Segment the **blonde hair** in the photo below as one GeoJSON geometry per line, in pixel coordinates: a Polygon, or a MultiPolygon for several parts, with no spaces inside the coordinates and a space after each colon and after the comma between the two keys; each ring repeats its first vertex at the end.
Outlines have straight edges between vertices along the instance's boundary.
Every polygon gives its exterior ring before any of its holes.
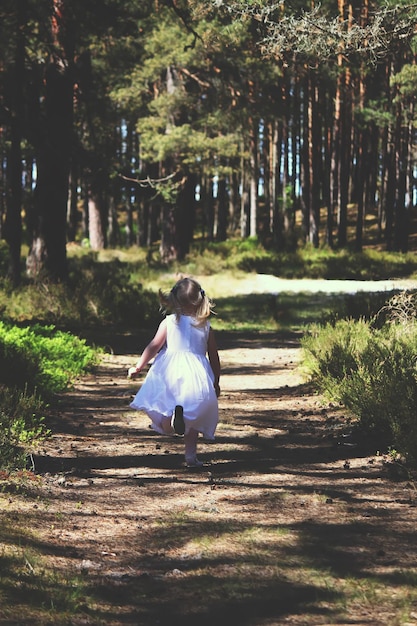
{"type": "Polygon", "coordinates": [[[169,293],[165,293],[159,290],[159,297],[162,311],[170,310],[176,314],[177,320],[182,315],[192,315],[196,320],[198,326],[202,326],[213,311],[214,304],[207,296],[199,283],[195,280],[191,278],[183,278],[176,283],[169,293]]]}

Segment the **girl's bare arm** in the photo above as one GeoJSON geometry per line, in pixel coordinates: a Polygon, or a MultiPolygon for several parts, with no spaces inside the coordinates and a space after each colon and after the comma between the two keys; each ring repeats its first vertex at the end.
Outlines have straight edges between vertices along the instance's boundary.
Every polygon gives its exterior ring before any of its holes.
{"type": "Polygon", "coordinates": [[[134,376],[140,372],[159,351],[163,346],[165,344],[167,335],[166,324],[166,320],[163,320],[160,325],[154,337],[151,341],[145,348],[135,367],[130,368],[128,374],[130,377],[134,376]]]}
{"type": "Polygon", "coordinates": [[[209,361],[215,377],[214,384],[217,396],[221,395],[220,394],[220,388],[219,383],[221,372],[221,367],[220,362],[214,331],[210,328],[208,340],[208,355],[209,361]]]}

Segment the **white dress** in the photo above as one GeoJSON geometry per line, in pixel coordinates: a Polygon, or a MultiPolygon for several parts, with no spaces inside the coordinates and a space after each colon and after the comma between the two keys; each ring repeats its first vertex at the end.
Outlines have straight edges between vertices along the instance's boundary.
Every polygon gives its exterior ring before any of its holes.
{"type": "Polygon", "coordinates": [[[213,439],[218,420],[218,402],[214,387],[214,375],[207,357],[207,348],[210,325],[208,321],[201,327],[197,327],[195,318],[182,315],[177,322],[176,314],[171,314],[166,317],[167,331],[166,346],[157,355],[141,387],[130,405],[132,408],[145,411],[152,421],[152,428],[163,435],[162,421],[173,414],[176,405],[181,405],[184,410],[185,434],[192,428],[203,434],[206,439],[213,439]]]}

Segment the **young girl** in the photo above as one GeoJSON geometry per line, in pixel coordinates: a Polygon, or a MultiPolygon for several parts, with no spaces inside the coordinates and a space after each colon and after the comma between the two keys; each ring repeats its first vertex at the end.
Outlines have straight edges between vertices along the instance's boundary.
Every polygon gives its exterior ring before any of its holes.
{"type": "Polygon", "coordinates": [[[212,304],[197,281],[190,278],[185,278],[178,281],[168,294],[159,291],[161,308],[172,311],[161,323],[154,337],[144,350],[135,367],[130,368],[128,372],[129,377],[136,377],[152,358],[156,357],[141,387],[130,406],[136,409],[145,411],[152,421],[152,428],[160,433],[184,435],[185,451],[185,460],[188,467],[200,467],[204,464],[198,460],[196,453],[198,436],[200,432],[206,439],[213,440],[218,420],[218,405],[220,370],[220,363],[214,335],[208,319],[212,311],[212,304]]]}

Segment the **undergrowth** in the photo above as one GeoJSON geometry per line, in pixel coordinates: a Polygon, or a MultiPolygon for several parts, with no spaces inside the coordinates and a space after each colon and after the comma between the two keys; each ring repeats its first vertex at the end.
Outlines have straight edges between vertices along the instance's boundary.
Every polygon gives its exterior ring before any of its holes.
{"type": "Polygon", "coordinates": [[[216,274],[228,270],[247,273],[253,272],[278,276],[282,278],[305,278],[375,280],[409,277],[417,272],[417,259],[414,253],[405,254],[368,249],[358,252],[347,249],[334,250],[325,246],[318,248],[306,246],[293,252],[280,252],[266,248],[255,238],[246,239],[229,239],[225,242],[205,243],[194,243],[184,262],[173,264],[173,270],[202,275],[216,274]]]}
{"type": "Polygon", "coordinates": [[[395,295],[372,319],[344,319],[322,325],[312,325],[302,340],[304,355],[304,367],[323,393],[329,398],[341,403],[350,410],[361,430],[385,442],[386,447],[397,450],[411,466],[417,467],[417,327],[416,314],[417,294],[412,292],[395,295]]]}
{"type": "Polygon", "coordinates": [[[48,403],[53,395],[65,389],[75,377],[91,368],[97,361],[98,350],[88,346],[85,341],[69,333],[58,330],[51,326],[34,325],[20,328],[0,321],[0,468],[18,467],[25,467],[28,456],[33,447],[48,434],[44,421],[44,414],[48,403]]]}

